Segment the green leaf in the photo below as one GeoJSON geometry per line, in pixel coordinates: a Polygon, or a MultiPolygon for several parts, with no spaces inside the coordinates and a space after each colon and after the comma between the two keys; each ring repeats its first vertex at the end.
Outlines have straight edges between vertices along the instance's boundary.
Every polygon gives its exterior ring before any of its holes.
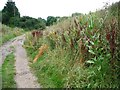
{"type": "Polygon", "coordinates": [[[91,44],[94,45],[94,42],[90,41],[91,44]]]}
{"type": "Polygon", "coordinates": [[[93,61],[90,60],[86,61],[86,62],[91,64],[95,62],[93,61]]]}
{"type": "Polygon", "coordinates": [[[91,53],[92,54],[96,54],[92,51],[94,50],[89,50],[87,51],[91,53]]]}
{"type": "Polygon", "coordinates": [[[101,66],[99,66],[98,69],[99,72],[101,70],[101,66]]]}
{"type": "Polygon", "coordinates": [[[97,40],[95,40],[94,43],[96,45],[98,45],[99,41],[97,40]]]}

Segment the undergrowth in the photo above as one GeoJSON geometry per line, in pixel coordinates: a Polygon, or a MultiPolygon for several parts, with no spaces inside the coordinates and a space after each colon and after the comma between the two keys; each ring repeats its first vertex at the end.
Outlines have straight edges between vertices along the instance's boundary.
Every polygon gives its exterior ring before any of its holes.
{"type": "Polygon", "coordinates": [[[1,37],[0,35],[0,46],[4,43],[15,37],[23,34],[24,32],[24,30],[19,28],[11,28],[5,25],[2,25],[2,29],[0,31],[1,35],[0,33],[1,37]]]}
{"type": "Polygon", "coordinates": [[[38,82],[44,87],[59,88],[63,87],[76,88],[118,88],[120,83],[119,84],[119,79],[118,79],[120,75],[119,70],[120,69],[119,62],[119,45],[120,43],[119,38],[118,20],[118,16],[112,14],[108,7],[108,9],[103,10],[98,12],[91,13],[87,15],[83,15],[69,18],[69,24],[67,21],[58,23],[57,25],[49,28],[51,30],[50,31],[47,30],[43,32],[46,34],[41,37],[43,38],[36,39],[36,43],[34,38],[36,37],[32,37],[32,34],[26,36],[26,41],[24,47],[26,47],[28,54],[30,57],[31,67],[38,79],[38,82]],[[38,53],[40,47],[44,44],[45,44],[49,47],[47,51],[40,57],[36,63],[32,63],[33,60],[38,53]],[[102,15],[99,15],[101,11],[102,15]],[[52,31],[51,28],[53,29],[52,31]]]}

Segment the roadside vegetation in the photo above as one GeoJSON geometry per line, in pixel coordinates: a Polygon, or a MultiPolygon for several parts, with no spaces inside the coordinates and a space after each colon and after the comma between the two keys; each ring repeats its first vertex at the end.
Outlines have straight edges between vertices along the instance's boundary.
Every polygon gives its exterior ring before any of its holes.
{"type": "Polygon", "coordinates": [[[2,70],[2,88],[16,88],[16,84],[14,79],[15,73],[15,65],[14,67],[15,61],[14,54],[12,53],[8,55],[5,60],[3,64],[1,70],[2,68],[1,72],[2,70]]]}
{"type": "Polygon", "coordinates": [[[26,41],[24,46],[26,49],[31,63],[30,65],[33,71],[37,77],[38,78],[38,82],[44,87],[59,88],[63,87],[76,88],[118,88],[120,84],[119,80],[120,72],[120,63],[119,59],[120,51],[119,52],[120,46],[120,31],[118,27],[118,18],[120,18],[119,14],[120,12],[118,8],[118,5],[120,5],[120,1],[110,6],[106,6],[105,9],[99,11],[88,13],[90,14],[85,15],[81,14],[76,16],[70,17],[48,28],[44,32],[43,36],[40,38],[36,38],[31,35],[33,34],[28,34],[26,37],[26,41]],[[48,47],[47,50],[43,53],[39,53],[40,47],[45,45],[49,46],[48,47]],[[34,57],[39,54],[41,54],[41,55],[35,63],[33,63],[34,57]]]}
{"type": "Polygon", "coordinates": [[[15,37],[23,34],[24,32],[24,30],[16,27],[17,28],[11,28],[5,25],[2,25],[2,30],[0,32],[1,33],[0,36],[1,34],[0,39],[0,46],[4,43],[15,37]]]}

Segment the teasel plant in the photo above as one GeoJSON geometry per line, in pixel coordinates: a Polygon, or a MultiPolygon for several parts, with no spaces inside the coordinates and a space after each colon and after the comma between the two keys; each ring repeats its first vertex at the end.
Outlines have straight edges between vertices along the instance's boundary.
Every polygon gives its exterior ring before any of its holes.
{"type": "Polygon", "coordinates": [[[108,41],[110,49],[111,57],[111,61],[110,61],[112,66],[113,66],[115,62],[115,58],[116,44],[117,35],[116,32],[117,28],[116,27],[116,21],[112,19],[110,26],[110,28],[107,28],[106,33],[106,40],[108,41]]]}

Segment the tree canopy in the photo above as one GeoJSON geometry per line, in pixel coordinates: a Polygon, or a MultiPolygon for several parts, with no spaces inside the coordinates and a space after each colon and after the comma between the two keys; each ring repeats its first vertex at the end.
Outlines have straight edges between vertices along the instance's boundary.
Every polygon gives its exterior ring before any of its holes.
{"type": "Polygon", "coordinates": [[[20,18],[20,14],[17,7],[16,8],[15,2],[11,1],[8,1],[4,7],[2,11],[2,23],[8,25],[10,25],[10,19],[14,17],[15,20],[15,16],[17,18],[20,18]]]}
{"type": "Polygon", "coordinates": [[[0,11],[0,24],[2,21],[2,11],[0,11]]]}
{"type": "Polygon", "coordinates": [[[38,18],[38,19],[27,16],[24,16],[20,17],[20,14],[18,9],[16,5],[14,4],[16,3],[11,0],[8,0],[2,11],[2,23],[9,26],[14,27],[18,27],[27,29],[31,30],[32,29],[42,29],[40,30],[45,29],[46,25],[46,20],[41,18],[38,18]]]}
{"type": "Polygon", "coordinates": [[[52,16],[48,16],[47,19],[46,25],[48,26],[53,25],[56,21],[57,23],[57,18],[52,16]]]}
{"type": "Polygon", "coordinates": [[[30,30],[35,29],[41,29],[39,30],[45,29],[46,26],[48,26],[52,25],[57,22],[61,19],[65,18],[63,17],[59,17],[49,16],[48,15],[47,20],[43,19],[40,17],[37,19],[32,17],[26,16],[22,16],[21,18],[20,13],[15,3],[16,2],[11,1],[13,0],[8,0],[6,4],[1,12],[2,12],[2,23],[11,27],[19,27],[21,28],[30,30]]]}

